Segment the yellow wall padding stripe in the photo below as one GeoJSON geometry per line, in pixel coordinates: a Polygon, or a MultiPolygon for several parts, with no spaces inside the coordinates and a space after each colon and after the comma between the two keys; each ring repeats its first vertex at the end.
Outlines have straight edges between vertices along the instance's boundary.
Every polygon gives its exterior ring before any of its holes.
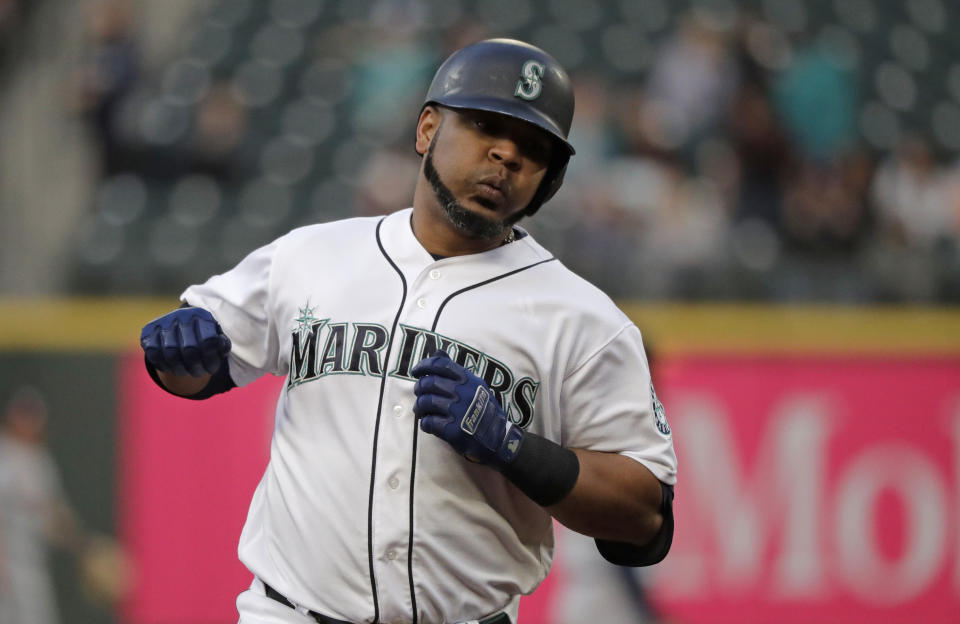
{"type": "MultiPolygon", "coordinates": [[[[651,347],[659,354],[772,354],[789,353],[839,355],[929,355],[960,356],[960,308],[934,307],[905,307],[779,306],[756,304],[653,304],[621,301],[621,308],[637,323],[651,347]]],[[[113,352],[136,348],[140,329],[145,322],[178,306],[179,302],[173,297],[155,298],[0,299],[0,350],[113,352]]]]}
{"type": "Polygon", "coordinates": [[[849,307],[819,305],[783,306],[743,304],[656,304],[624,303],[621,307],[638,325],[653,348],[662,353],[822,354],[827,355],[925,355],[960,356],[960,307],[900,307],[878,306],[849,307]]]}
{"type": "Polygon", "coordinates": [[[150,320],[181,305],[175,297],[161,298],[19,299],[0,299],[0,350],[116,352],[137,347],[141,327],[150,320]]]}

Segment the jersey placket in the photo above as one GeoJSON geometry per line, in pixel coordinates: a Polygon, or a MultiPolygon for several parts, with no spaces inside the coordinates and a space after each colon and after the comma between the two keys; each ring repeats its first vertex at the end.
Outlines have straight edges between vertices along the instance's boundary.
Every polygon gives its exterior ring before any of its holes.
{"type": "MultiPolygon", "coordinates": [[[[413,409],[415,398],[412,379],[394,374],[394,366],[403,347],[404,334],[402,326],[429,329],[445,294],[437,291],[442,271],[435,268],[422,270],[411,282],[406,304],[400,315],[398,327],[393,337],[392,360],[388,365],[377,452],[377,474],[378,492],[375,496],[373,547],[382,622],[392,624],[410,624],[415,598],[411,594],[411,574],[417,574],[410,560],[410,548],[416,537],[411,515],[416,499],[415,485],[417,429],[413,409]]],[[[414,353],[419,353],[420,344],[414,347],[414,353]]]]}

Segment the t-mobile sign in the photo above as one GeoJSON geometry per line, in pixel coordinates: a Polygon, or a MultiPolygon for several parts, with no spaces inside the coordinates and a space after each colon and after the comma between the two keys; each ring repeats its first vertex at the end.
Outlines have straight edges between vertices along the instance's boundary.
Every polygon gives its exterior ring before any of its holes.
{"type": "Polygon", "coordinates": [[[689,622],[953,622],[960,602],[960,359],[851,359],[796,357],[757,359],[717,357],[666,362],[660,378],[679,461],[676,538],[672,552],[657,570],[653,590],[669,613],[689,622]]]}

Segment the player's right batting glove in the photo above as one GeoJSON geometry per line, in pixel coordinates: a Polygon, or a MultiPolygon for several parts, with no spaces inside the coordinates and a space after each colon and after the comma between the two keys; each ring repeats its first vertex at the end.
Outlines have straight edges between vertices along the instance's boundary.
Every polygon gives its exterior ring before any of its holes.
{"type": "Polygon", "coordinates": [[[413,410],[420,421],[421,430],[444,439],[458,452],[470,459],[502,470],[514,460],[524,439],[524,430],[511,422],[486,383],[473,373],[454,361],[442,350],[437,350],[433,356],[424,359],[415,365],[411,372],[417,379],[414,390],[417,397],[413,410]]]}
{"type": "Polygon", "coordinates": [[[205,309],[194,307],[183,307],[151,321],[142,329],[140,340],[147,362],[158,371],[171,372],[177,375],[200,377],[206,374],[215,374],[222,367],[231,348],[231,342],[212,315],[205,309]]]}

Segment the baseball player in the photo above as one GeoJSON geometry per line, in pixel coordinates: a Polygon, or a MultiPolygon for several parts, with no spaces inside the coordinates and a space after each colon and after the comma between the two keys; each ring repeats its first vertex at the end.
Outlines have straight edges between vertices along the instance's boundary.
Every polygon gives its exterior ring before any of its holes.
{"type": "Polygon", "coordinates": [[[47,405],[43,398],[34,388],[26,386],[16,392],[0,415],[0,624],[54,624],[60,621],[56,600],[53,578],[49,568],[49,549],[52,545],[72,549],[77,539],[76,517],[66,498],[59,470],[45,442],[47,427],[47,405]]]}
{"type": "Polygon", "coordinates": [[[673,535],[672,499],[676,465],[670,431],[652,385],[639,330],[604,294],[567,269],[516,222],[536,212],[558,189],[573,149],[567,140],[575,105],[570,80],[558,63],[542,50],[517,40],[495,39],[472,44],[452,54],[439,69],[428,91],[416,128],[415,146],[422,159],[412,206],[383,217],[350,219],[300,228],[251,253],[234,268],[182,293],[183,307],[146,324],[140,336],[149,373],[166,391],[200,400],[272,373],[287,378],[278,401],[269,464],[254,494],[239,544],[239,556],[255,578],[237,600],[241,623],[515,623],[520,596],[531,593],[549,572],[553,547],[552,518],[595,539],[601,553],[616,564],[648,565],[664,558],[673,535]]]}

